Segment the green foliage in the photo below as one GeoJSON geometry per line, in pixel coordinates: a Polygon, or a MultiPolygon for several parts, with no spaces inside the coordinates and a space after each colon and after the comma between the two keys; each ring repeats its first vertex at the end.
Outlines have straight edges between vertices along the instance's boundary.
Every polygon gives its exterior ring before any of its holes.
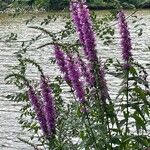
{"type": "Polygon", "coordinates": [[[9,4],[13,1],[11,0],[0,0],[0,11],[2,11],[9,7],[9,4]]]}
{"type": "Polygon", "coordinates": [[[148,0],[119,0],[120,2],[125,4],[125,3],[127,4],[131,4],[137,7],[146,7],[147,6],[148,7],[150,3],[150,1],[148,0]]]}
{"type": "Polygon", "coordinates": [[[46,10],[61,10],[67,7],[69,3],[69,0],[37,0],[36,3],[39,7],[42,7],[46,10]]]}

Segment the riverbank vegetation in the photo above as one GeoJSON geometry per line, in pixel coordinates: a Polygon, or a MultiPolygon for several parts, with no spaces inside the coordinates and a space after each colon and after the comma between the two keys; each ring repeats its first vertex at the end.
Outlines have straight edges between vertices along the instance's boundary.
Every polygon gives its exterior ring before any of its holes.
{"type": "MultiPolygon", "coordinates": [[[[133,54],[134,49],[132,43],[131,34],[129,29],[127,20],[131,15],[127,17],[122,9],[101,18],[97,17],[94,13],[91,15],[86,3],[78,2],[71,2],[70,9],[71,18],[65,18],[64,28],[55,32],[46,26],[51,20],[54,24],[58,17],[53,16],[46,19],[38,26],[27,26],[31,29],[40,31],[37,36],[26,42],[21,42],[22,49],[14,53],[16,57],[16,63],[9,71],[8,75],[5,79],[8,84],[14,85],[18,88],[17,92],[7,95],[8,99],[18,102],[22,104],[21,113],[19,122],[24,130],[29,132],[29,139],[23,139],[21,136],[19,139],[37,150],[127,150],[147,150],[150,146],[150,91],[147,70],[138,61],[133,54]],[[103,44],[108,47],[113,43],[115,31],[117,32],[120,45],[117,49],[121,57],[109,58],[105,60],[101,57],[101,47],[97,48],[98,43],[103,44]],[[39,53],[35,50],[40,50],[44,53],[47,48],[49,54],[43,58],[48,60],[44,64],[40,58],[35,62],[34,55],[31,55],[32,50],[34,54],[39,53]],[[112,83],[107,81],[107,76],[112,76],[112,79],[116,80],[120,83],[116,87],[116,95],[109,89],[108,85],[112,83]],[[55,68],[55,73],[47,74],[46,70],[55,68]],[[37,40],[42,40],[41,45],[37,45],[37,40]],[[49,42],[43,43],[47,37],[49,42]],[[36,79],[31,73],[37,74],[36,79]],[[33,44],[37,47],[33,51],[33,44]]],[[[135,31],[141,24],[136,24],[134,27],[135,31]]],[[[137,20],[133,20],[132,24],[137,22],[137,20]]]]}
{"type": "MultiPolygon", "coordinates": [[[[59,10],[68,9],[69,1],[71,0],[0,0],[0,11],[1,11],[5,10],[9,8],[18,9],[36,9],[43,9],[47,11],[54,10],[59,10]]],[[[149,8],[150,6],[150,0],[114,0],[116,1],[108,0],[87,0],[87,2],[90,8],[95,9],[109,9],[114,8],[113,3],[116,2],[117,2],[123,6],[123,7],[128,8],[134,7],[139,8],[149,8]]]]}

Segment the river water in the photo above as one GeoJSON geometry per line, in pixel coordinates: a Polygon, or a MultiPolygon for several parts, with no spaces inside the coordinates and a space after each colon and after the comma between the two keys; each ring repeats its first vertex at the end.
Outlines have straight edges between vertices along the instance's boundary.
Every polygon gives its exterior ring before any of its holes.
{"type": "MultiPolygon", "coordinates": [[[[10,85],[6,85],[4,79],[8,72],[9,66],[10,66],[16,63],[16,59],[14,53],[18,51],[21,47],[21,41],[26,41],[32,38],[37,37],[35,36],[41,32],[27,27],[25,23],[28,19],[35,15],[35,14],[26,14],[18,16],[14,18],[6,14],[0,14],[0,150],[31,150],[31,147],[24,144],[17,139],[17,137],[22,137],[22,138],[27,136],[21,129],[17,121],[17,117],[20,115],[19,110],[21,105],[8,100],[4,97],[9,93],[13,93],[17,90],[14,86],[10,85]],[[5,39],[9,37],[10,33],[16,33],[18,37],[16,42],[4,42],[5,39]]],[[[129,25],[131,33],[133,48],[133,55],[136,60],[145,66],[150,75],[150,51],[147,46],[150,46],[150,9],[148,10],[140,10],[136,13],[139,19],[140,24],[144,23],[147,25],[143,27],[143,35],[139,37],[137,36],[136,31],[132,23],[133,19],[131,17],[129,20],[129,25]]],[[[50,40],[46,38],[38,41],[38,43],[32,45],[31,49],[27,52],[29,57],[33,58],[42,64],[44,72],[50,76],[54,76],[54,74],[58,74],[57,67],[49,64],[49,60],[53,52],[51,47],[46,47],[38,50],[34,48],[50,40]]],[[[113,43],[109,46],[104,46],[100,40],[98,40],[97,48],[99,54],[102,58],[104,60],[108,58],[120,58],[120,54],[118,34],[116,31],[115,36],[113,43]]],[[[110,92],[114,97],[118,90],[117,86],[121,82],[117,78],[107,75],[108,84],[110,92]]],[[[52,21],[45,27],[51,31],[57,32],[64,28],[64,22],[65,22],[63,18],[59,18],[56,22],[52,21]]],[[[30,25],[34,26],[39,25],[44,18],[47,14],[36,14],[36,18],[33,21],[30,25]]],[[[30,78],[38,79],[39,75],[35,68],[30,67],[29,74],[30,78]]],[[[107,12],[96,12],[101,18],[107,12]]],[[[132,12],[127,12],[128,15],[132,12]]],[[[149,82],[150,81],[150,77],[148,77],[149,82]]]]}

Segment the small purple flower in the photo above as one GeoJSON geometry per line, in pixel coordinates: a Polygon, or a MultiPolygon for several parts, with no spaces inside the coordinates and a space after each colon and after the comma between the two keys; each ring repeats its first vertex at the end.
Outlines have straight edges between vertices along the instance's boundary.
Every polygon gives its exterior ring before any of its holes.
{"type": "Polygon", "coordinates": [[[60,48],[58,45],[54,45],[54,49],[55,51],[54,52],[57,64],[58,64],[60,71],[64,74],[64,78],[66,81],[70,81],[68,74],[67,65],[66,67],[67,63],[68,62],[66,62],[64,53],[60,48]]]}
{"type": "Polygon", "coordinates": [[[81,103],[83,103],[85,100],[85,95],[83,87],[83,84],[80,80],[80,73],[78,68],[76,64],[75,63],[74,59],[72,58],[71,54],[69,54],[67,55],[68,71],[69,77],[71,81],[71,84],[75,92],[76,97],[78,98],[81,103]]]}
{"type": "Polygon", "coordinates": [[[132,50],[131,42],[130,33],[128,29],[128,27],[125,17],[124,13],[121,11],[118,13],[118,19],[120,32],[121,40],[122,56],[124,61],[127,63],[130,59],[132,56],[131,50],[132,50]]]}
{"type": "Polygon", "coordinates": [[[48,131],[50,135],[55,134],[56,131],[55,130],[56,116],[54,104],[54,100],[52,96],[52,92],[51,89],[48,84],[48,80],[44,77],[46,76],[41,76],[41,84],[40,82],[41,90],[41,94],[43,98],[44,102],[44,111],[47,124],[48,130],[48,131]]]}
{"type": "Polygon", "coordinates": [[[46,119],[44,115],[43,108],[43,106],[40,102],[37,96],[36,95],[34,90],[33,87],[29,86],[28,95],[30,101],[34,109],[38,120],[41,128],[43,132],[43,133],[46,137],[48,135],[48,131],[47,126],[46,119]]]}

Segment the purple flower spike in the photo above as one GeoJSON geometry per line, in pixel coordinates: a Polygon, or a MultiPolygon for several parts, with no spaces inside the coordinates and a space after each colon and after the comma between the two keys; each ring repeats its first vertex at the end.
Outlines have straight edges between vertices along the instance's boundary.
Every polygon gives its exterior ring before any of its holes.
{"type": "Polygon", "coordinates": [[[64,53],[60,48],[58,45],[54,45],[54,48],[55,52],[54,52],[57,64],[58,64],[60,71],[64,74],[64,78],[66,81],[70,81],[68,74],[67,65],[66,67],[67,63],[68,62],[66,62],[64,53]]]}
{"type": "Polygon", "coordinates": [[[92,23],[90,15],[89,10],[86,5],[85,2],[81,1],[82,2],[76,1],[71,1],[71,15],[73,19],[73,21],[79,34],[79,39],[81,44],[82,44],[84,52],[87,58],[88,59],[92,62],[96,60],[97,60],[97,52],[95,48],[96,45],[94,32],[92,27],[92,23]]]}
{"type": "Polygon", "coordinates": [[[55,129],[56,115],[55,111],[54,102],[52,95],[52,92],[48,84],[48,80],[45,80],[47,79],[43,76],[41,76],[41,85],[40,83],[41,88],[41,92],[44,102],[44,110],[45,116],[47,123],[47,124],[49,135],[55,134],[55,129]]]}
{"type": "Polygon", "coordinates": [[[80,20],[80,14],[79,16],[80,7],[80,3],[76,1],[73,2],[72,0],[70,4],[71,17],[77,30],[79,35],[79,39],[82,45],[83,43],[84,45],[84,39],[82,31],[82,24],[80,20]]]}
{"type": "Polygon", "coordinates": [[[74,61],[74,60],[70,54],[67,55],[68,67],[68,71],[69,77],[71,81],[71,84],[75,92],[76,97],[78,98],[81,103],[83,103],[85,101],[85,97],[84,97],[85,95],[82,82],[80,80],[80,75],[79,70],[77,66],[74,61]]]}
{"type": "Polygon", "coordinates": [[[130,33],[128,29],[128,27],[125,17],[124,13],[121,11],[118,13],[118,19],[120,32],[121,40],[122,56],[124,61],[127,63],[132,56],[131,50],[132,50],[131,42],[130,33]]]}
{"type": "Polygon", "coordinates": [[[81,17],[80,21],[82,24],[82,30],[84,38],[84,48],[87,54],[87,58],[91,61],[93,61],[97,60],[97,52],[95,48],[96,44],[95,41],[95,37],[94,32],[92,27],[92,23],[90,15],[89,10],[86,4],[82,4],[81,6],[80,13],[79,13],[81,17]]]}
{"type": "Polygon", "coordinates": [[[48,134],[48,132],[46,120],[45,115],[44,117],[43,107],[40,102],[37,96],[36,95],[34,90],[33,87],[29,86],[28,95],[30,101],[34,109],[38,120],[41,128],[43,132],[43,133],[46,137],[48,134]]]}

